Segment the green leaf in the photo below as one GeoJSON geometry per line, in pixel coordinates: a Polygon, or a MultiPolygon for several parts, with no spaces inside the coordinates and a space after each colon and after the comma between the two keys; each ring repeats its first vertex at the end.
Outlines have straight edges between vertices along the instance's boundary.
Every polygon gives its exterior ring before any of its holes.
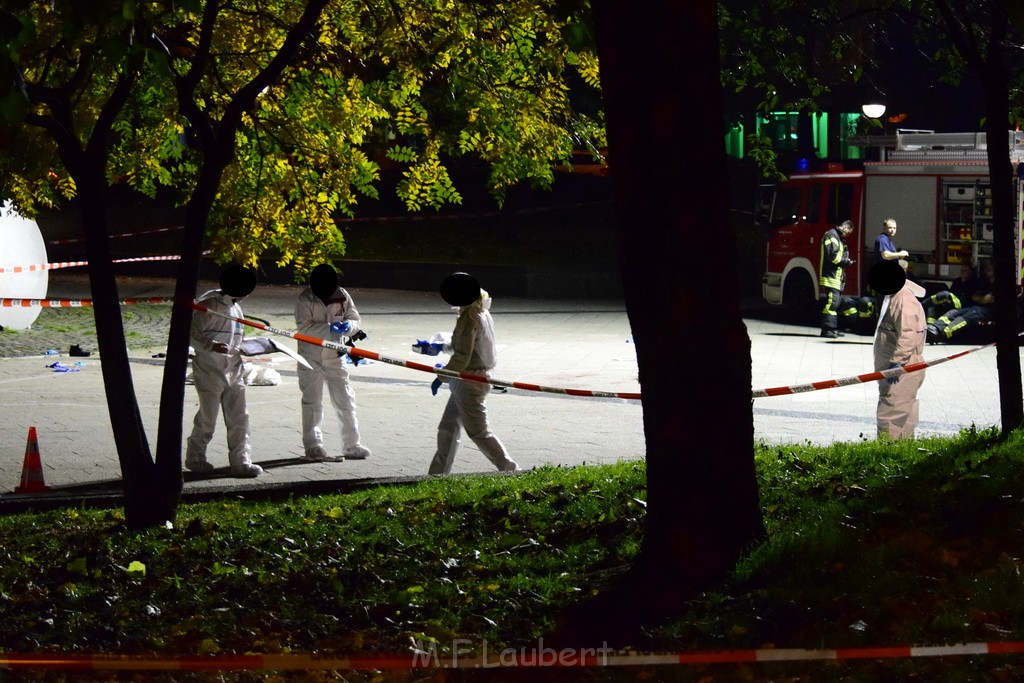
{"type": "Polygon", "coordinates": [[[211,572],[215,576],[232,574],[237,571],[236,567],[230,565],[226,565],[219,562],[214,562],[211,572]]]}

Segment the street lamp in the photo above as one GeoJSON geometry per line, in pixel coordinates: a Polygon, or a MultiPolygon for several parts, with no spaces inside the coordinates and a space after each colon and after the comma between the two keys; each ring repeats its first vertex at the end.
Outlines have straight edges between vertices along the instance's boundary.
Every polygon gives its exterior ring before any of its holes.
{"type": "MultiPolygon", "coordinates": [[[[863,104],[861,108],[863,113],[867,118],[875,120],[879,119],[885,114],[886,106],[876,99],[872,99],[867,103],[863,104]]],[[[885,147],[883,141],[878,147],[879,160],[885,162],[885,147]]],[[[884,132],[884,122],[883,125],[883,134],[884,132]]]]}
{"type": "Polygon", "coordinates": [[[869,118],[873,119],[877,119],[884,115],[886,108],[884,104],[876,102],[863,104],[861,108],[864,115],[869,118]]]}

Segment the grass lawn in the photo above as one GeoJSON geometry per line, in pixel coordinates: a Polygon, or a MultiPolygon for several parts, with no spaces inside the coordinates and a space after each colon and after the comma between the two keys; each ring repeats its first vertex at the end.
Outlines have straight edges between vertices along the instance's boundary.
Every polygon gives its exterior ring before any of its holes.
{"type": "MultiPolygon", "coordinates": [[[[0,517],[0,645],[6,653],[99,653],[176,656],[303,653],[319,656],[384,653],[412,656],[415,648],[446,654],[534,647],[555,628],[562,609],[606,590],[613,578],[627,569],[641,541],[645,511],[645,469],[641,462],[602,467],[544,468],[517,476],[455,477],[352,493],[271,503],[236,500],[182,506],[174,526],[141,533],[126,530],[119,510],[70,509],[0,517]]],[[[759,446],[755,454],[769,539],[746,555],[731,576],[632,645],[636,650],[683,651],[772,648],[850,648],[1024,640],[1024,587],[1021,552],[1024,535],[1024,436],[1002,441],[992,432],[965,432],[956,438],[897,443],[759,446]]],[[[746,681],[1014,681],[1024,677],[1021,654],[968,657],[561,670],[557,680],[746,681]]],[[[414,680],[538,680],[491,669],[484,671],[401,671],[279,672],[275,680],[409,681],[414,680]]],[[[268,672],[143,672],[132,680],[268,680],[268,672]]],[[[125,680],[116,673],[18,671],[29,680],[125,680]]]]}

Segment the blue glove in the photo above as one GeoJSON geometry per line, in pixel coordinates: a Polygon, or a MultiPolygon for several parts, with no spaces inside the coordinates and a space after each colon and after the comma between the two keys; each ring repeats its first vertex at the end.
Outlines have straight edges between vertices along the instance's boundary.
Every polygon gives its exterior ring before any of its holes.
{"type": "MultiPolygon", "coordinates": [[[[441,377],[437,376],[431,385],[432,394],[436,396],[438,391],[442,385],[443,381],[441,377]]],[[[438,368],[443,368],[444,364],[438,363],[433,367],[438,368]]]]}
{"type": "Polygon", "coordinates": [[[432,343],[425,340],[417,339],[416,344],[412,345],[412,350],[415,352],[431,356],[436,356],[443,352],[444,344],[432,343]]]}
{"type": "Polygon", "coordinates": [[[341,335],[346,333],[350,330],[351,326],[347,320],[342,322],[338,322],[331,324],[330,328],[333,333],[341,335]]]}
{"type": "MultiPolygon", "coordinates": [[[[890,385],[894,385],[899,382],[901,376],[897,375],[898,376],[888,377],[884,380],[890,385]]],[[[891,364],[889,369],[897,368],[901,367],[900,364],[894,363],[891,364]]]]}

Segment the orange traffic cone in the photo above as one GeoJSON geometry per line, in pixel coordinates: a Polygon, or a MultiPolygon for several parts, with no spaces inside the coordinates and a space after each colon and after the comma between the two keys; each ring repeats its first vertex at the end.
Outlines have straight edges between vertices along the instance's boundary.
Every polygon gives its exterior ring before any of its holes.
{"type": "Polygon", "coordinates": [[[22,483],[14,489],[14,493],[33,493],[50,491],[50,487],[45,485],[37,439],[36,429],[33,425],[29,429],[23,468],[22,483]]]}

